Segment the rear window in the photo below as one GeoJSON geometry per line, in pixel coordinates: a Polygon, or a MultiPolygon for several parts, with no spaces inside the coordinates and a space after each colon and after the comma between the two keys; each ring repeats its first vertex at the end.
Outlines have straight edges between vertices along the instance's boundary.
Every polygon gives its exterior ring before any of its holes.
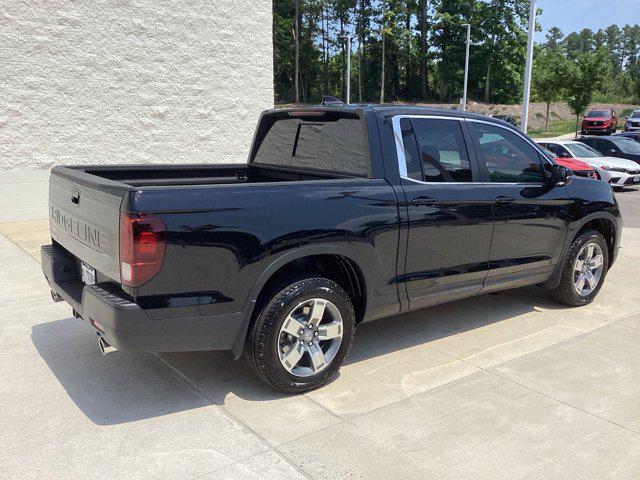
{"type": "Polygon", "coordinates": [[[624,153],[629,154],[640,155],[640,143],[636,142],[636,141],[629,138],[617,138],[613,143],[624,153]]]}
{"type": "Polygon", "coordinates": [[[293,117],[281,115],[264,118],[258,134],[252,162],[258,164],[287,167],[299,167],[358,176],[367,176],[369,172],[369,163],[366,153],[363,122],[357,115],[329,112],[321,113],[315,116],[293,117]]]}

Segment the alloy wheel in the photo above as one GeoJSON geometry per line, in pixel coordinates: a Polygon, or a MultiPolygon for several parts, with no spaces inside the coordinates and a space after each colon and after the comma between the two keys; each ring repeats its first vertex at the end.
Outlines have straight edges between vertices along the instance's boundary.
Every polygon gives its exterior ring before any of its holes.
{"type": "Polygon", "coordinates": [[[604,257],[601,246],[594,242],[589,242],[581,248],[574,262],[573,271],[574,287],[576,291],[580,296],[585,297],[589,295],[596,289],[600,282],[604,268],[604,257]]]}
{"type": "Polygon", "coordinates": [[[282,366],[293,375],[301,377],[307,377],[318,373],[327,368],[338,352],[342,341],[343,331],[343,321],[339,309],[331,302],[323,298],[313,298],[300,303],[291,310],[281,326],[278,338],[278,354],[282,366]]]}

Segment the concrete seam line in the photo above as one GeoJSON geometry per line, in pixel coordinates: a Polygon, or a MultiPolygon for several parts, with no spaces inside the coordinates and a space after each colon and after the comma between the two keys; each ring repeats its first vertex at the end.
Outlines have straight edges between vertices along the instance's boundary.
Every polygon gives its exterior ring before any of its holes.
{"type": "Polygon", "coordinates": [[[614,321],[613,323],[619,322],[620,321],[625,320],[632,317],[640,314],[640,310],[633,312],[625,315],[615,320],[614,321]]]}
{"type": "Polygon", "coordinates": [[[334,417],[341,422],[345,421],[344,420],[343,417],[333,412],[316,401],[305,393],[305,394],[301,395],[312,403],[317,406],[324,411],[334,417]]]}
{"type": "Polygon", "coordinates": [[[1,233],[0,232],[0,236],[7,240],[17,247],[20,251],[21,252],[26,253],[28,258],[32,261],[39,265],[39,262],[33,257],[19,244],[14,241],[11,237],[5,234],[1,233]]]}
{"type": "MultiPolygon", "coordinates": [[[[618,321],[614,322],[615,325],[622,327],[628,328],[634,330],[640,330],[640,327],[636,327],[620,323],[618,322],[625,319],[623,318],[618,321]]],[[[624,318],[629,318],[630,317],[626,317],[624,318]]]]}
{"type": "MultiPolygon", "coordinates": [[[[640,432],[602,417],[594,413],[582,409],[550,395],[527,386],[509,378],[503,376],[489,369],[482,367],[439,350],[433,349],[434,350],[444,354],[475,367],[489,374],[497,377],[545,397],[581,412],[596,418],[629,431],[636,434],[640,434],[640,432]]],[[[534,351],[520,357],[514,358],[488,368],[494,368],[510,361],[521,359],[544,350],[570,341],[601,329],[611,325],[612,324],[608,324],[584,333],[550,346],[534,351]]],[[[458,379],[448,383],[452,383],[461,379],[458,379]]]]}
{"type": "Polygon", "coordinates": [[[510,382],[528,390],[535,393],[562,404],[568,407],[576,410],[621,428],[636,434],[640,435],[640,431],[637,431],[633,429],[620,424],[608,419],[602,417],[594,413],[585,410],[545,393],[520,383],[516,381],[505,377],[493,371],[485,370],[488,373],[504,380],[510,382]]]}
{"type": "MultiPolygon", "coordinates": [[[[450,354],[429,346],[425,346],[428,348],[479,369],[484,372],[502,379],[506,381],[520,386],[530,391],[538,394],[581,412],[596,418],[629,431],[636,434],[640,434],[640,432],[602,417],[594,413],[584,410],[545,393],[534,389],[509,378],[503,376],[491,370],[450,354]]],[[[574,340],[578,338],[614,324],[618,325],[616,321],[608,324],[572,337],[556,344],[552,345],[533,351],[521,356],[493,366],[488,368],[494,368],[507,362],[520,359],[567,342],[574,340]]],[[[452,382],[447,383],[446,385],[459,381],[461,379],[457,379],[452,382]]],[[[632,327],[624,325],[619,326],[630,328],[636,330],[632,327]]],[[[436,388],[444,386],[442,385],[436,388]]]]}
{"type": "MultiPolygon", "coordinates": [[[[254,434],[267,448],[266,450],[239,460],[243,461],[253,457],[258,454],[264,453],[268,451],[272,451],[306,478],[311,479],[313,478],[303,470],[273,446],[272,446],[268,440],[236,416],[230,412],[222,405],[218,405],[211,399],[207,396],[206,392],[202,391],[188,376],[155,353],[151,354],[168,368],[178,375],[186,384],[210,402],[212,406],[218,406],[226,416],[246,430],[254,434]]],[[[222,468],[225,468],[239,462],[235,462],[222,468]]]]}

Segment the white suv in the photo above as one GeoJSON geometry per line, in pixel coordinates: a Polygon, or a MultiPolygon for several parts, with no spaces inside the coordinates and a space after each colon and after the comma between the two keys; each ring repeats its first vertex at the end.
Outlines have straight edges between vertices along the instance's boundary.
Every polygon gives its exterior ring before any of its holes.
{"type": "Polygon", "coordinates": [[[603,156],[597,151],[589,146],[577,141],[554,140],[537,142],[546,148],[559,158],[576,158],[588,164],[594,168],[598,177],[603,180],[608,182],[613,188],[621,188],[627,186],[640,185],[640,165],[634,161],[615,157],[603,156]]]}

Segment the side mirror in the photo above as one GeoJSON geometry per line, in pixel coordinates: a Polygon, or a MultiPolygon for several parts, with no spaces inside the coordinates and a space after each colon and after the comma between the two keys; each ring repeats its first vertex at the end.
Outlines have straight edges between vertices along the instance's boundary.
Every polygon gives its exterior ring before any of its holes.
{"type": "Polygon", "coordinates": [[[561,165],[555,165],[551,171],[550,179],[550,183],[555,186],[563,186],[569,184],[572,178],[573,172],[569,169],[561,165]]]}
{"type": "Polygon", "coordinates": [[[609,149],[608,152],[610,154],[615,154],[619,152],[615,149],[609,149]]]}

